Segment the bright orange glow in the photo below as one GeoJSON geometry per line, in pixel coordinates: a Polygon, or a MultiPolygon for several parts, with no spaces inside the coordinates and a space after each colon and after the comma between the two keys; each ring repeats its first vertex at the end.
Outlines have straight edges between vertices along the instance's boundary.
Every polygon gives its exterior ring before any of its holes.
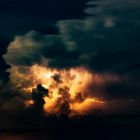
{"type": "MultiPolygon", "coordinates": [[[[23,91],[21,92],[31,93],[33,89],[35,89],[38,84],[40,84],[45,88],[49,90],[49,96],[45,96],[44,98],[45,102],[44,107],[44,111],[48,114],[53,114],[57,115],[62,114],[66,112],[69,116],[74,112],[77,114],[83,115],[90,112],[90,111],[99,107],[103,106],[104,102],[96,98],[91,96],[91,92],[89,97],[89,92],[88,86],[92,84],[93,83],[94,75],[86,70],[86,69],[81,67],[77,68],[73,68],[68,70],[66,69],[61,70],[53,69],[37,65],[33,65],[32,67],[24,67],[20,68],[15,66],[11,75],[11,79],[14,79],[12,84],[19,90],[23,91]]],[[[26,101],[25,103],[27,107],[31,104],[33,103],[31,99],[30,101],[26,101]]]]}
{"type": "Polygon", "coordinates": [[[28,107],[32,106],[34,103],[34,101],[32,100],[26,100],[25,102],[25,106],[28,107]]]}
{"type": "Polygon", "coordinates": [[[83,115],[87,113],[90,113],[91,110],[94,109],[103,107],[105,102],[98,100],[100,99],[92,98],[88,98],[83,101],[84,102],[79,103],[77,102],[70,104],[72,110],[76,111],[77,112],[81,114],[79,115],[83,115]]]}

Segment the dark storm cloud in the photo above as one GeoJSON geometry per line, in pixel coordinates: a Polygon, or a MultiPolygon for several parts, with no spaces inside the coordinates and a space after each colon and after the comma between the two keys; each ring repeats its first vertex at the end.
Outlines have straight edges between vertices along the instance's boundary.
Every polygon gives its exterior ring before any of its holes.
{"type": "Polygon", "coordinates": [[[47,58],[51,67],[58,67],[62,68],[74,66],[79,65],[83,65],[94,71],[101,72],[119,72],[129,66],[140,63],[140,55],[139,57],[140,49],[140,45],[138,36],[140,28],[139,24],[140,22],[139,17],[140,13],[139,11],[140,3],[137,1],[122,1],[111,0],[107,1],[92,1],[87,4],[91,6],[84,11],[91,15],[83,20],[68,20],[58,21],[58,28],[60,31],[60,35],[44,35],[40,33],[35,32],[31,32],[22,37],[17,37],[14,44],[13,42],[8,49],[8,52],[10,56],[6,56],[9,62],[13,64],[17,63],[20,64],[29,65],[37,62],[40,63],[42,57],[47,58]],[[12,48],[12,44],[17,45],[21,44],[21,48],[12,48]],[[18,57],[16,54],[17,52],[21,54],[18,57]],[[92,8],[94,4],[96,7],[92,8]],[[21,61],[19,62],[13,62],[15,61],[21,61]],[[20,57],[17,59],[15,58],[20,57]]]}
{"type": "MultiPolygon", "coordinates": [[[[58,27],[60,30],[61,35],[60,36],[62,44],[66,45],[69,44],[72,46],[73,51],[68,51],[60,47],[57,47],[48,51],[42,49],[39,54],[34,57],[36,62],[42,56],[49,58],[51,57],[50,64],[51,66],[55,67],[55,63],[59,67],[65,67],[65,65],[87,65],[90,69],[98,71],[117,71],[135,63],[139,63],[139,40],[138,36],[140,27],[139,26],[139,8],[140,4],[139,1],[126,0],[120,1],[113,0],[103,1],[94,1],[88,2],[88,8],[86,8],[85,13],[91,15],[83,20],[64,20],[58,22],[58,27]],[[66,58],[64,61],[64,59],[66,55],[69,61],[68,63],[66,58]],[[49,52],[48,54],[44,54],[44,52],[49,52]],[[42,55],[42,50],[44,51],[42,55]],[[54,53],[56,51],[59,53],[54,53]]],[[[12,21],[13,25],[18,23],[18,27],[16,24],[16,28],[12,28],[15,32],[15,29],[25,29],[25,23],[32,24],[32,21],[36,21],[33,23],[38,23],[37,26],[39,27],[40,22],[37,22],[37,18],[14,18],[12,17],[11,21],[12,21]],[[24,28],[23,28],[22,22],[24,24],[24,28]]],[[[14,10],[18,9],[18,2],[14,1],[13,5],[9,0],[9,11],[15,5],[17,6],[14,10]]],[[[5,19],[8,23],[9,21],[7,19],[3,18],[2,23],[0,24],[10,25],[5,23],[5,19]]],[[[19,31],[19,34],[24,33],[29,29],[23,31],[19,31]]],[[[48,6],[48,4],[43,0],[44,6],[48,6]]],[[[41,24],[40,28],[44,28],[47,26],[41,24]]],[[[30,8],[33,9],[39,4],[35,3],[35,7],[30,8]]],[[[10,33],[13,35],[12,31],[10,30],[7,32],[10,33]]],[[[61,43],[57,43],[57,46],[61,46],[61,43]]],[[[30,4],[32,6],[32,2],[29,2],[28,8],[30,4]]],[[[1,18],[4,17],[4,13],[1,17],[1,18]]],[[[28,53],[29,56],[33,53],[28,53]]],[[[54,39],[47,39],[50,40],[56,40],[54,39]]],[[[27,4],[25,2],[23,5],[27,4]]],[[[27,12],[29,10],[27,7],[27,12]]],[[[4,12],[4,8],[2,11],[4,12]]]]}
{"type": "Polygon", "coordinates": [[[108,99],[132,99],[136,100],[140,98],[139,91],[140,93],[140,88],[139,81],[140,77],[139,72],[134,71],[135,75],[133,73],[133,69],[131,72],[123,71],[126,68],[132,65],[140,63],[140,44],[139,40],[140,22],[140,12],[139,10],[140,6],[140,2],[136,0],[122,0],[111,0],[105,1],[92,1],[87,4],[88,6],[85,12],[88,16],[84,19],[61,20],[57,22],[58,29],[60,34],[58,35],[44,35],[35,31],[32,31],[22,36],[17,36],[9,45],[7,52],[4,57],[8,64],[12,66],[30,66],[34,64],[42,64],[42,60],[45,59],[49,62],[46,64],[53,68],[69,68],[79,66],[83,66],[89,69],[91,72],[101,74],[101,76],[106,74],[110,75],[113,74],[119,77],[121,77],[121,81],[119,80],[113,82],[107,81],[100,85],[98,83],[91,87],[91,90],[100,92],[102,97],[103,94],[108,99]]]}
{"type": "Polygon", "coordinates": [[[86,56],[83,58],[87,58],[87,62],[90,68],[94,70],[101,71],[112,71],[112,72],[120,70],[130,65],[139,63],[140,59],[139,55],[140,51],[139,34],[140,28],[139,24],[140,22],[139,18],[140,14],[139,10],[140,6],[140,1],[122,1],[110,0],[108,1],[93,1],[87,4],[93,5],[91,4],[96,3],[96,7],[91,7],[86,9],[85,12],[91,15],[84,20],[70,20],[58,21],[58,25],[60,28],[60,32],[64,38],[68,41],[73,41],[76,45],[78,51],[83,55],[80,56],[86,56]]]}

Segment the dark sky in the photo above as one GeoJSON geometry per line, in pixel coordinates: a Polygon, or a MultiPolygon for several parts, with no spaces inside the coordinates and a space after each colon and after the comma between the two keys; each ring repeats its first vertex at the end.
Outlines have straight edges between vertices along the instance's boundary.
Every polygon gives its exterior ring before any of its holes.
{"type": "Polygon", "coordinates": [[[53,33],[55,29],[52,29],[52,22],[62,19],[80,18],[84,18],[84,14],[83,10],[85,6],[86,0],[77,1],[71,0],[66,1],[62,0],[56,1],[58,0],[42,0],[38,1],[29,0],[31,1],[26,0],[22,1],[14,0],[7,0],[2,2],[0,2],[0,21],[1,19],[0,28],[1,32],[0,37],[5,40],[10,38],[11,37],[15,34],[21,34],[33,29],[38,30],[42,32],[53,33]]]}

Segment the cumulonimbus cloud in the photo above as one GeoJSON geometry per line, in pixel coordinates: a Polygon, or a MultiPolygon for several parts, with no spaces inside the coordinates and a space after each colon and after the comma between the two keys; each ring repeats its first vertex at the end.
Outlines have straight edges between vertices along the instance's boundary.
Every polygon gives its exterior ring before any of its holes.
{"type": "Polygon", "coordinates": [[[140,63],[140,44],[139,40],[140,22],[139,18],[140,14],[139,10],[140,6],[140,2],[136,0],[132,1],[132,0],[127,1],[125,0],[109,0],[107,1],[91,1],[87,4],[88,6],[85,11],[89,15],[85,19],[79,20],[75,20],[71,19],[58,21],[57,24],[60,34],[58,35],[44,35],[35,31],[31,31],[23,36],[17,36],[9,45],[7,52],[4,56],[6,62],[12,66],[30,66],[34,64],[41,64],[42,60],[46,59],[48,63],[46,65],[52,68],[56,68],[63,69],[70,68],[78,66],[82,66],[87,68],[92,72],[100,73],[101,75],[108,74],[112,74],[121,76],[126,78],[124,81],[106,84],[101,87],[107,90],[107,94],[109,94],[109,97],[122,98],[136,98],[140,96],[136,92],[140,91],[139,86],[137,84],[139,79],[135,80],[134,75],[130,73],[123,75],[120,74],[123,69],[134,64],[140,63]],[[135,91],[134,95],[128,91],[131,86],[131,91],[135,91]]]}

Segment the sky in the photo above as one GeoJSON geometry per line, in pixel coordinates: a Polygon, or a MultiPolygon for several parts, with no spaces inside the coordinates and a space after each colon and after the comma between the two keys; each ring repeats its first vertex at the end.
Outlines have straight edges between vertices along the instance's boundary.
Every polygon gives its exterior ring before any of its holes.
{"type": "MultiPolygon", "coordinates": [[[[140,112],[138,108],[140,99],[140,55],[140,44],[139,40],[140,22],[140,2],[137,0],[90,0],[92,1],[82,0],[78,1],[72,0],[46,0],[34,1],[32,0],[28,1],[6,0],[0,2],[0,80],[1,92],[0,99],[4,107],[8,108],[18,97],[19,103],[14,105],[20,107],[20,103],[25,99],[14,93],[10,94],[9,91],[5,91],[6,86],[12,87],[11,83],[14,83],[17,76],[15,72],[21,74],[29,72],[24,67],[30,67],[36,64],[43,66],[42,61],[42,57],[48,61],[47,65],[52,69],[57,69],[61,70],[79,67],[83,67],[91,73],[98,76],[100,80],[95,80],[93,85],[88,88],[97,96],[103,98],[109,103],[110,109],[120,111],[123,105],[125,111],[129,113],[133,112],[136,113],[140,112]],[[15,71],[15,67],[20,68],[16,71],[15,71]],[[8,72],[5,70],[9,69],[8,72]]],[[[28,82],[24,79],[25,82],[28,82]]]]}

